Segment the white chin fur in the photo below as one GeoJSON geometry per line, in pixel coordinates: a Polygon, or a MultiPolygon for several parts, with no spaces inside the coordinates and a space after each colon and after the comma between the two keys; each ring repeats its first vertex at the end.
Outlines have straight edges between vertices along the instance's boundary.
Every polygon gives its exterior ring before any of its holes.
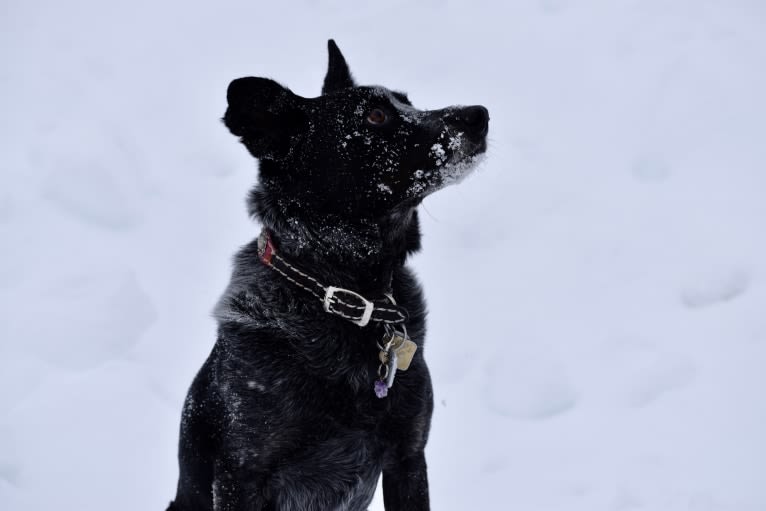
{"type": "Polygon", "coordinates": [[[452,159],[435,169],[427,171],[418,170],[415,174],[416,180],[409,188],[406,193],[407,197],[424,197],[440,189],[450,185],[459,183],[477,167],[484,159],[486,153],[482,153],[470,156],[454,155],[452,159]],[[438,174],[440,178],[438,183],[433,183],[432,177],[438,174]]]}
{"type": "Polygon", "coordinates": [[[457,161],[449,161],[441,167],[440,172],[443,179],[440,188],[459,183],[475,169],[485,158],[485,153],[481,153],[475,155],[463,157],[457,161]]]}

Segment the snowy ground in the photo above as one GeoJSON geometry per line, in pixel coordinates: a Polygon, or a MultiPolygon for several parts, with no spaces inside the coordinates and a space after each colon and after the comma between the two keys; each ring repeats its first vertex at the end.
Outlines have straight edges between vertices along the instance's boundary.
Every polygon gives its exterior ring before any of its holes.
{"type": "Polygon", "coordinates": [[[471,180],[427,199],[423,219],[424,251],[413,261],[427,291],[431,311],[428,358],[435,380],[437,408],[428,452],[434,510],[615,511],[766,511],[766,177],[766,8],[761,1],[476,1],[370,2],[326,0],[295,2],[129,2],[5,0],[0,18],[0,244],[0,510],[161,510],[174,493],[177,426],[185,389],[212,345],[215,327],[209,312],[228,280],[230,255],[259,232],[245,213],[243,198],[256,173],[252,160],[219,123],[229,79],[250,74],[274,77],[301,95],[317,95],[326,65],[326,38],[336,37],[359,81],[405,89],[420,108],[481,103],[491,109],[491,150],[486,164],[471,180]]]}

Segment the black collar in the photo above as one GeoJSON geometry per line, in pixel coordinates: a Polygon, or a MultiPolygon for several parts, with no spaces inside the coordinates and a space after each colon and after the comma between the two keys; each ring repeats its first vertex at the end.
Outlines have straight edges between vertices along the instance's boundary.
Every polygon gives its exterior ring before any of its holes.
{"type": "Polygon", "coordinates": [[[288,262],[277,253],[268,230],[264,228],[257,241],[258,253],[260,259],[264,264],[280,274],[290,282],[316,297],[322,302],[325,311],[342,317],[362,327],[366,326],[370,321],[383,324],[402,324],[409,318],[406,309],[397,305],[390,293],[379,298],[370,300],[353,291],[343,288],[325,285],[303,270],[288,262]]]}

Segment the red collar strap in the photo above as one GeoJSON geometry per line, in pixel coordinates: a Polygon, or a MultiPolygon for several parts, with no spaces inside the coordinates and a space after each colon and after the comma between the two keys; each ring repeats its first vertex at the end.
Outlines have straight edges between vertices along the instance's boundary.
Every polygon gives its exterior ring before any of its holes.
{"type": "Polygon", "coordinates": [[[392,296],[388,295],[378,299],[370,300],[355,292],[347,289],[331,286],[326,286],[301,269],[283,259],[277,252],[267,229],[264,228],[257,241],[258,254],[261,261],[293,284],[303,289],[317,298],[321,301],[326,312],[340,316],[362,327],[366,326],[370,321],[383,324],[403,324],[408,318],[408,314],[405,308],[397,306],[392,296]]]}

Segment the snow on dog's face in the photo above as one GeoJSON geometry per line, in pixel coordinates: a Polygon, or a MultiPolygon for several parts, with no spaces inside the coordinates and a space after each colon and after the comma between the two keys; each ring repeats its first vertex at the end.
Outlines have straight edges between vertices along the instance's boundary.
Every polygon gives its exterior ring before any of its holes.
{"type": "Polygon", "coordinates": [[[226,125],[261,162],[261,180],[264,187],[280,191],[280,195],[324,211],[345,214],[382,214],[402,204],[416,204],[430,193],[467,175],[475,166],[485,150],[489,116],[484,106],[456,107],[427,111],[415,109],[405,94],[377,86],[355,86],[343,57],[334,42],[329,41],[330,63],[321,96],[310,99],[299,97],[272,80],[252,77],[233,80],[228,91],[228,108],[224,118],[226,125]]]}

